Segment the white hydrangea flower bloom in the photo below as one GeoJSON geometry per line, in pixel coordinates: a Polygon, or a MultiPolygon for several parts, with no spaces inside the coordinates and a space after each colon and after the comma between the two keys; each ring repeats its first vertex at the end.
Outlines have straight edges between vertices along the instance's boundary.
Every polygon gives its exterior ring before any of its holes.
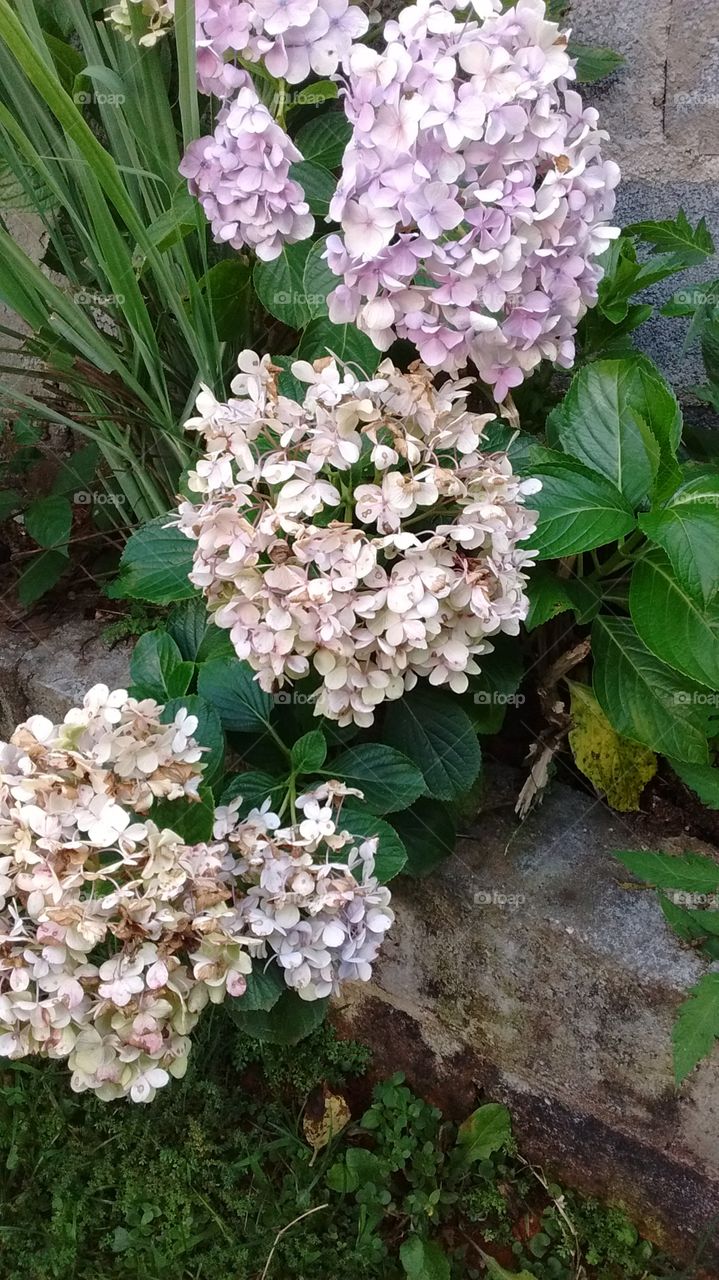
{"type": "Polygon", "coordinates": [[[204,434],[206,453],[188,482],[198,501],[180,506],[179,528],[196,543],[191,579],[204,593],[217,625],[229,630],[236,653],[256,670],[261,687],[269,692],[314,671],[322,682],[314,713],[348,724],[370,726],[379,703],[401,697],[422,675],[461,694],[497,633],[516,634],[527,612],[526,573],[533,553],[518,546],[534,532],[536,515],[523,505],[539,484],[516,477],[506,453],[481,453],[483,432],[494,414],[476,415],[465,407],[471,381],[449,378],[439,389],[420,363],[403,374],[385,360],[372,380],[363,379],[331,358],[292,364],[294,376],[309,386],[302,406],[281,394],[271,358],[244,351],[230,401],[220,406],[205,388],[198,399],[198,415],[185,425],[204,434]]]}

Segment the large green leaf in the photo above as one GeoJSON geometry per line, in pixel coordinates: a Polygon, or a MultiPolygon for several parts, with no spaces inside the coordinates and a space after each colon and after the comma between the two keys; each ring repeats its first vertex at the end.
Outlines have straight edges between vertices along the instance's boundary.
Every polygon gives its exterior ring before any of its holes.
{"type": "Polygon", "coordinates": [[[719,1035],[719,973],[706,973],[691,990],[686,1001],[681,1005],[673,1030],[675,1080],[680,1083],[691,1073],[701,1060],[712,1052],[716,1039],[719,1035]]]}
{"type": "Polygon", "coordinates": [[[368,336],[352,325],[333,325],[326,316],[319,316],[311,321],[303,332],[297,352],[298,358],[311,361],[331,355],[343,362],[351,365],[356,373],[369,376],[374,373],[380,360],[381,354],[368,336]]]}
{"type": "MultiPolygon", "coordinates": [[[[375,862],[375,873],[380,883],[386,883],[404,870],[407,860],[407,854],[404,844],[393,827],[383,819],[373,814],[356,799],[352,798],[343,804],[338,826],[344,831],[348,831],[360,840],[377,836],[379,841],[375,862]]],[[[340,853],[338,860],[343,860],[340,853]]]]}
{"type": "Polygon", "coordinates": [[[253,277],[256,292],[266,310],[291,328],[303,329],[317,312],[308,302],[304,276],[305,268],[312,245],[312,241],[306,240],[296,244],[285,245],[280,256],[269,262],[256,262],[253,277]]]}
{"type": "Polygon", "coordinates": [[[325,736],[320,729],[313,729],[306,733],[293,744],[291,752],[292,768],[296,774],[307,774],[316,772],[322,768],[327,755],[327,745],[325,736]]]}
{"type": "Polygon", "coordinates": [[[487,1103],[475,1110],[459,1127],[457,1141],[458,1150],[461,1154],[464,1163],[469,1164],[489,1158],[493,1153],[507,1147],[512,1135],[510,1114],[506,1106],[496,1103],[487,1103]]]}
{"type": "Polygon", "coordinates": [[[640,528],[648,538],[662,548],[668,556],[678,582],[696,599],[708,603],[719,590],[719,556],[716,551],[719,544],[719,473],[704,471],[697,475],[689,474],[680,486],[661,507],[640,516],[638,522],[640,528]]]}
{"type": "Polygon", "coordinates": [[[282,1045],[295,1045],[312,1033],[323,1021],[327,1012],[328,1000],[305,1001],[292,991],[285,990],[269,1009],[261,1007],[253,1009],[243,1004],[244,997],[225,1001],[225,1008],[240,1030],[252,1038],[271,1044],[282,1045]]]}
{"type": "Polygon", "coordinates": [[[670,758],[669,763],[682,782],[693,791],[707,808],[719,810],[719,768],[713,765],[699,764],[690,764],[670,758]]]}
{"type": "Polygon", "coordinates": [[[149,814],[150,818],[161,829],[171,829],[188,844],[212,841],[215,807],[213,793],[209,786],[203,785],[199,789],[199,799],[194,801],[186,799],[155,802],[149,814]]]}
{"type": "MultiPolygon", "coordinates": [[[[630,504],[635,507],[647,498],[652,490],[658,471],[660,456],[660,441],[648,426],[652,407],[648,404],[646,380],[636,373],[634,360],[604,360],[590,363],[576,375],[564,400],[557,421],[558,436],[564,450],[603,476],[622,492],[630,504]]],[[[663,438],[670,436],[675,414],[674,398],[669,395],[665,410],[669,420],[662,423],[663,438]]]]}
{"type": "Polygon", "coordinates": [[[170,516],[166,515],[150,522],[131,535],[123,552],[119,578],[107,591],[112,598],[139,598],[159,605],[187,599],[196,594],[196,589],[189,581],[193,560],[193,543],[175,527],[166,527],[170,516]]]}
{"type": "Polygon", "coordinates": [[[312,213],[318,216],[326,216],[329,210],[329,205],[335,191],[337,181],[333,174],[324,166],[313,160],[309,160],[293,164],[290,168],[290,176],[301,185],[306,200],[312,213]]]}
{"type": "Polygon", "coordinates": [[[425,1239],[417,1235],[411,1235],[400,1245],[400,1260],[407,1280],[450,1280],[450,1265],[449,1260],[438,1242],[425,1239]]]}
{"type": "Polygon", "coordinates": [[[300,129],[295,141],[305,160],[315,162],[330,170],[336,168],[341,162],[345,147],[351,137],[351,126],[343,113],[334,110],[323,114],[307,123],[300,129]]]}
{"type": "Polygon", "coordinates": [[[379,815],[407,808],[425,792],[425,782],[421,771],[404,754],[389,746],[376,743],[364,743],[340,754],[324,772],[362,791],[365,803],[370,812],[379,815]]]}
{"type": "Polygon", "coordinates": [[[152,697],[163,704],[168,698],[178,697],[187,692],[194,670],[194,663],[183,661],[182,655],[176,643],[165,631],[153,630],[140,636],[133,651],[130,666],[133,683],[140,688],[139,697],[152,697]]]}
{"type": "Polygon", "coordinates": [[[708,857],[691,852],[680,855],[640,851],[621,851],[615,855],[634,875],[656,888],[679,890],[689,893],[712,894],[719,890],[719,863],[708,857]]]}
{"type": "Polygon", "coordinates": [[[245,663],[235,658],[219,658],[205,663],[200,667],[198,681],[198,692],[215,707],[226,731],[260,733],[267,729],[274,704],[272,695],[264,692],[259,685],[251,668],[245,663]]]}
{"type": "Polygon", "coordinates": [[[177,645],[183,658],[188,661],[201,663],[217,657],[232,657],[234,652],[228,631],[215,625],[208,614],[203,597],[196,595],[177,605],[170,613],[167,623],[167,631],[177,645]]]}
{"type": "Polygon", "coordinates": [[[676,218],[662,221],[645,221],[633,224],[627,228],[627,233],[638,237],[652,246],[658,253],[681,253],[686,267],[700,265],[715,252],[714,244],[703,217],[696,228],[692,228],[683,210],[680,209],[676,218]]]}
{"type": "Polygon", "coordinates": [[[72,508],[67,498],[59,495],[52,495],[32,501],[25,514],[25,527],[28,534],[42,547],[59,550],[67,544],[72,524],[72,508]]]}
{"type": "Polygon", "coordinates": [[[539,526],[531,539],[531,546],[537,549],[539,560],[552,559],[605,546],[633,530],[635,520],[631,507],[620,491],[604,477],[575,460],[558,456],[551,461],[542,461],[532,472],[542,483],[542,490],[532,498],[533,506],[539,510],[539,526]]]}
{"type": "Polygon", "coordinates": [[[327,314],[327,295],[338,286],[339,279],[330,269],[325,257],[327,240],[326,236],[314,241],[307,256],[303,275],[304,290],[307,306],[312,318],[327,314]]]}
{"type": "Polygon", "coordinates": [[[278,812],[287,789],[287,781],[263,772],[254,770],[235,774],[225,786],[220,799],[221,805],[227,805],[239,796],[243,800],[238,812],[244,818],[251,810],[261,807],[269,798],[273,812],[278,812]]]}
{"type": "Polygon", "coordinates": [[[236,350],[249,342],[252,336],[252,272],[248,263],[238,256],[215,263],[200,282],[206,293],[220,341],[232,342],[236,350]]]}
{"type": "Polygon", "coordinates": [[[393,824],[405,846],[407,854],[405,873],[416,878],[423,878],[431,874],[440,863],[453,855],[456,837],[457,823],[456,816],[450,806],[436,800],[420,798],[412,807],[393,816],[393,824]]]}
{"type": "Polygon", "coordinates": [[[206,749],[202,757],[203,782],[210,787],[221,773],[224,757],[224,749],[225,745],[221,722],[215,709],[203,698],[197,695],[186,695],[167,701],[161,717],[163,723],[169,723],[173,721],[178,711],[185,708],[189,715],[197,718],[198,725],[193,737],[198,744],[206,749]]]}
{"type": "MultiPolygon", "coordinates": [[[[714,690],[719,689],[719,600],[706,605],[698,602],[677,580],[667,556],[660,548],[654,548],[636,562],[632,575],[630,591],[630,606],[632,618],[638,634],[646,646],[659,657],[677,670],[714,690]]],[[[708,705],[719,706],[719,698],[712,695],[708,705]]]]}
{"type": "Polygon", "coordinates": [[[600,705],[613,726],[621,734],[665,755],[693,763],[706,764],[709,758],[707,738],[709,707],[693,700],[694,692],[703,693],[701,686],[678,674],[658,658],[643,644],[630,620],[602,615],[593,624],[592,647],[594,658],[594,691],[600,705]]]}
{"type": "Polygon", "coordinates": [[[58,550],[47,550],[38,555],[33,556],[17,583],[18,597],[22,605],[29,607],[56,584],[69,565],[68,555],[58,550]]]}
{"type": "Polygon", "coordinates": [[[417,764],[424,777],[428,795],[440,799],[449,800],[456,799],[471,788],[481,768],[481,752],[472,721],[449,695],[429,688],[420,687],[388,707],[385,722],[385,740],[417,764]]]}
{"type": "Polygon", "coordinates": [[[624,64],[625,60],[623,56],[612,49],[604,46],[591,46],[580,44],[570,41],[568,52],[575,60],[576,77],[579,84],[589,84],[594,83],[609,76],[624,64]]]}

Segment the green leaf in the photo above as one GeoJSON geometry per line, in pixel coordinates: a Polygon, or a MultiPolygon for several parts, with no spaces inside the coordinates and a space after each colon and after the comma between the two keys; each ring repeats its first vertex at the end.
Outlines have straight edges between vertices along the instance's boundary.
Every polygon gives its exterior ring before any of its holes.
{"type": "Polygon", "coordinates": [[[245,817],[252,809],[260,808],[267,798],[271,801],[271,809],[276,812],[280,807],[287,789],[287,781],[260,771],[247,771],[235,775],[230,779],[221,795],[220,805],[228,805],[240,795],[242,798],[242,804],[238,812],[241,817],[245,817]]]}
{"type": "Polygon", "coordinates": [[[645,221],[633,224],[626,228],[627,234],[638,237],[659,252],[680,253],[687,267],[701,264],[716,251],[704,218],[701,219],[696,228],[692,228],[683,210],[680,209],[675,219],[660,221],[645,221]]]}
{"type": "Polygon", "coordinates": [[[200,667],[198,679],[198,692],[216,708],[224,728],[229,731],[254,733],[266,730],[274,705],[272,695],[264,692],[259,685],[251,668],[245,663],[235,658],[219,658],[205,663],[200,667]]]}
{"type": "Polygon", "coordinates": [[[376,743],[365,743],[359,746],[348,749],[331,762],[330,768],[325,773],[363,791],[364,802],[370,812],[379,816],[400,809],[408,808],[425,790],[424,778],[420,770],[405,755],[391,747],[376,743]]]}
{"type": "MultiPolygon", "coordinates": [[[[356,800],[350,799],[343,804],[340,820],[340,826],[343,831],[348,831],[360,840],[379,836],[379,843],[375,860],[375,873],[380,883],[386,883],[400,873],[405,867],[407,860],[407,853],[403,843],[396,831],[389,823],[371,813],[356,800]]],[[[341,854],[337,857],[343,861],[341,854]]]]}
{"type": "MultiPolygon", "coordinates": [[[[328,309],[326,300],[329,293],[337,287],[339,279],[330,269],[325,257],[327,236],[313,242],[308,253],[304,269],[303,282],[306,304],[312,318],[327,315],[328,309]]],[[[306,388],[303,383],[303,399],[306,388]]]]}
{"type": "Polygon", "coordinates": [[[525,1270],[518,1272],[511,1272],[502,1266],[490,1255],[486,1254],[483,1250],[479,1249],[479,1252],[484,1261],[486,1268],[486,1273],[488,1280],[534,1280],[532,1274],[525,1270]]]}
{"type": "MultiPolygon", "coordinates": [[[[676,580],[669,560],[661,549],[654,548],[638,560],[632,574],[630,589],[630,611],[639,637],[652,652],[677,670],[714,690],[719,689],[719,600],[706,605],[697,602],[676,580]]],[[[705,705],[719,707],[719,696],[697,695],[688,690],[687,696],[703,697],[705,705]]]]}
{"type": "Polygon", "coordinates": [[[193,543],[175,527],[165,527],[170,516],[163,516],[148,523],[130,536],[123,553],[118,581],[106,592],[112,598],[138,598],[158,604],[166,604],[190,598],[198,593],[187,577],[193,568],[193,543]]]}
{"type": "Polygon", "coordinates": [[[321,730],[317,729],[308,732],[294,743],[291,750],[293,770],[299,774],[316,772],[323,767],[327,754],[327,745],[325,737],[321,730]]]}
{"type": "Polygon", "coordinates": [[[708,763],[708,708],[692,702],[692,691],[702,689],[676,673],[647,649],[629,620],[600,615],[593,624],[592,649],[594,657],[594,691],[600,705],[615,729],[621,734],[668,756],[699,764],[708,763]]]}
{"type": "Polygon", "coordinates": [[[449,695],[422,686],[389,706],[386,715],[384,736],[387,743],[396,748],[418,765],[423,774],[428,794],[434,798],[446,800],[456,799],[471,788],[481,768],[481,753],[474,726],[469,718],[449,695]]]}
{"type": "Polygon", "coordinates": [[[492,640],[494,651],[482,658],[481,674],[470,678],[470,692],[472,696],[472,707],[468,711],[476,733],[483,735],[494,735],[500,731],[509,705],[521,705],[525,699],[516,693],[524,675],[524,664],[521,650],[514,638],[500,635],[492,640]]]}
{"type": "Polygon", "coordinates": [[[701,1060],[712,1052],[716,1039],[719,1035],[719,973],[708,973],[690,990],[687,1000],[682,1003],[673,1030],[675,1080],[679,1084],[691,1073],[701,1060]]]}
{"type": "Polygon", "coordinates": [[[27,532],[39,545],[49,549],[60,549],[67,544],[72,524],[72,508],[67,498],[59,495],[53,495],[31,502],[25,514],[25,527],[27,532]]]}
{"type": "Polygon", "coordinates": [[[625,60],[623,56],[610,48],[601,46],[587,46],[570,41],[568,51],[575,60],[576,77],[579,84],[589,84],[594,83],[611,75],[620,67],[624,65],[625,60]]]}
{"type": "Polygon", "coordinates": [[[236,347],[250,339],[252,334],[252,307],[253,293],[252,289],[253,275],[250,265],[238,255],[215,264],[199,282],[205,290],[220,341],[233,342],[236,347]]]}
{"type": "Polygon", "coordinates": [[[702,804],[711,809],[719,810],[719,769],[712,765],[698,764],[691,764],[670,758],[669,763],[674,771],[685,785],[695,792],[702,804]]]}
{"type": "Polygon", "coordinates": [[[74,494],[78,491],[86,491],[92,482],[96,472],[100,454],[98,445],[93,442],[78,449],[70,458],[62,460],[62,464],[53,482],[52,489],[54,494],[74,494]]]}
{"type": "Polygon", "coordinates": [[[184,184],[173,196],[171,208],[165,210],[149,224],[147,231],[152,242],[160,252],[164,252],[184,239],[197,228],[197,203],[184,184]]]}
{"type": "Polygon", "coordinates": [[[538,560],[553,559],[607,545],[630,532],[636,523],[632,509],[619,490],[602,476],[574,460],[557,455],[551,462],[541,462],[532,472],[542,483],[542,490],[532,498],[533,506],[539,510],[538,528],[531,538],[532,547],[538,549],[538,560]]]}
{"type": "Polygon", "coordinates": [[[187,799],[155,801],[148,817],[161,829],[171,829],[188,844],[212,841],[215,807],[213,792],[209,786],[201,785],[199,789],[199,800],[193,801],[187,799]]]}
{"type": "Polygon", "coordinates": [[[306,200],[312,213],[318,216],[326,216],[329,211],[329,205],[335,192],[337,181],[335,177],[326,167],[312,160],[307,160],[290,165],[290,176],[301,185],[306,200]]]}
{"type": "Polygon", "coordinates": [[[267,311],[292,329],[303,329],[316,313],[316,307],[312,309],[308,303],[304,277],[305,268],[312,245],[312,241],[306,240],[297,244],[285,245],[279,257],[269,262],[256,262],[253,274],[254,287],[261,302],[267,311]]]}
{"type": "Polygon", "coordinates": [[[313,161],[330,170],[337,168],[341,163],[344,150],[351,136],[351,127],[344,114],[333,110],[322,115],[304,125],[298,132],[295,142],[305,161],[313,161]]]}
{"type": "Polygon", "coordinates": [[[201,596],[197,595],[179,604],[171,611],[167,623],[167,631],[177,645],[184,660],[201,663],[217,657],[232,657],[234,652],[228,631],[215,625],[208,614],[204,601],[201,596]]]}
{"type": "Polygon", "coordinates": [[[0,492],[0,522],[5,520],[19,508],[22,504],[23,499],[19,492],[15,490],[4,490],[0,492]]]}
{"type": "Polygon", "coordinates": [[[381,358],[381,354],[366,334],[362,333],[353,325],[333,325],[326,316],[319,316],[308,324],[301,337],[297,352],[297,358],[311,361],[330,355],[334,356],[340,361],[351,365],[355,371],[365,375],[370,375],[374,373],[381,358]]]}
{"type": "Polygon", "coordinates": [[[166,703],[161,717],[162,723],[171,723],[181,708],[186,709],[189,715],[196,717],[198,721],[198,727],[192,736],[199,745],[208,749],[203,752],[202,759],[203,782],[210,787],[222,772],[225,744],[221,722],[215,709],[202,696],[185,694],[181,697],[173,698],[166,703]]]}
{"type": "Polygon", "coordinates": [[[404,870],[405,874],[422,879],[432,873],[441,862],[453,855],[456,837],[456,818],[451,808],[439,801],[421,798],[410,808],[393,816],[393,823],[406,849],[407,861],[404,870]]]}
{"type": "Polygon", "coordinates": [[[244,1010],[242,1004],[242,998],[230,999],[225,1002],[225,1007],[233,1021],[243,1033],[262,1042],[277,1045],[295,1045],[312,1033],[324,1021],[329,1003],[328,999],[304,1001],[292,991],[285,990],[270,1009],[244,1010]]]}
{"type": "Polygon", "coordinates": [[[592,362],[576,374],[557,416],[557,433],[563,449],[611,482],[634,508],[646,499],[653,488],[658,471],[660,456],[660,442],[672,438],[676,408],[671,392],[665,399],[667,420],[661,423],[659,436],[655,436],[649,424],[659,416],[654,387],[650,403],[650,379],[637,372],[635,360],[604,360],[592,362]]]}
{"type": "Polygon", "coordinates": [[[719,863],[710,858],[691,852],[679,855],[639,851],[619,851],[615,855],[635,876],[658,889],[682,890],[688,893],[710,894],[719,890],[719,863]]]}
{"type": "Polygon", "coordinates": [[[505,1105],[489,1102],[473,1112],[459,1127],[457,1139],[457,1146],[464,1163],[468,1165],[488,1158],[495,1152],[506,1148],[512,1137],[510,1113],[505,1105]]]}
{"type": "Polygon", "coordinates": [[[338,85],[331,80],[322,80],[310,84],[293,94],[291,100],[288,104],[288,110],[301,106],[318,105],[326,101],[336,99],[338,95],[338,85]]]}
{"type": "Polygon", "coordinates": [[[55,585],[69,565],[69,560],[66,554],[55,550],[50,550],[33,557],[28,567],[22,574],[17,583],[18,598],[23,606],[28,607],[33,604],[55,585]]]}
{"type": "Polygon", "coordinates": [[[247,989],[241,997],[232,997],[232,1003],[238,1012],[262,1012],[267,1013],[275,1007],[287,989],[278,965],[273,961],[254,960],[252,972],[247,975],[247,989]]]}
{"type": "Polygon", "coordinates": [[[187,691],[194,672],[194,662],[184,662],[176,642],[164,631],[154,630],[141,635],[134,648],[130,664],[130,672],[134,683],[142,689],[140,696],[153,698],[162,703],[172,697],[179,697],[187,691]]]}
{"type": "Polygon", "coordinates": [[[669,558],[678,581],[695,599],[708,603],[719,590],[719,558],[715,552],[719,541],[719,473],[703,473],[684,480],[663,506],[640,516],[638,522],[640,528],[650,540],[662,548],[669,558]]]}
{"type": "Polygon", "coordinates": [[[528,631],[532,631],[553,618],[572,608],[572,603],[566,585],[566,579],[559,578],[552,569],[540,565],[531,573],[528,590],[530,604],[529,613],[525,624],[528,631]]]}
{"type": "Polygon", "coordinates": [[[400,1258],[407,1280],[450,1280],[450,1263],[437,1241],[427,1240],[414,1235],[407,1238],[400,1246],[400,1258]]]}

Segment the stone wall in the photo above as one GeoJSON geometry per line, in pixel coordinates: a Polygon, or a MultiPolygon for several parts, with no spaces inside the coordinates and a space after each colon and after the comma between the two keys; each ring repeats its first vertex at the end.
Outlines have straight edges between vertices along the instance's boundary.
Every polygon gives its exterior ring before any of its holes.
{"type": "MultiPolygon", "coordinates": [[[[585,88],[585,99],[600,110],[602,124],[612,135],[606,152],[621,165],[623,179],[618,195],[618,220],[622,226],[643,219],[659,219],[674,216],[681,206],[693,221],[703,216],[719,244],[719,5],[716,0],[570,0],[569,21],[577,42],[610,46],[625,57],[625,65],[607,80],[585,88]]],[[[682,354],[682,322],[655,317],[640,331],[640,343],[681,389],[702,379],[701,366],[697,353],[682,354]]],[[[682,286],[719,276],[719,264],[682,276],[682,286]]],[[[678,286],[676,281],[653,289],[647,296],[651,302],[665,300],[678,286]]]]}

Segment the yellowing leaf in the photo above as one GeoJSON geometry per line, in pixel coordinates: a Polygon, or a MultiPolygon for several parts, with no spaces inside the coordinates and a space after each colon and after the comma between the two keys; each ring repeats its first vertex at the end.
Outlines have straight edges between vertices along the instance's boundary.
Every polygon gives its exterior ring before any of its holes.
{"type": "Polygon", "coordinates": [[[325,1084],[312,1092],[307,1103],[303,1119],[303,1132],[308,1143],[313,1149],[315,1153],[325,1147],[349,1122],[351,1113],[347,1103],[343,1096],[333,1093],[325,1084]]]}
{"type": "Polygon", "coordinates": [[[569,734],[569,741],[577,766],[616,810],[624,812],[638,809],[641,794],[646,784],[656,774],[657,760],[653,750],[622,737],[613,728],[590,689],[578,683],[570,682],[573,728],[569,734]]]}

